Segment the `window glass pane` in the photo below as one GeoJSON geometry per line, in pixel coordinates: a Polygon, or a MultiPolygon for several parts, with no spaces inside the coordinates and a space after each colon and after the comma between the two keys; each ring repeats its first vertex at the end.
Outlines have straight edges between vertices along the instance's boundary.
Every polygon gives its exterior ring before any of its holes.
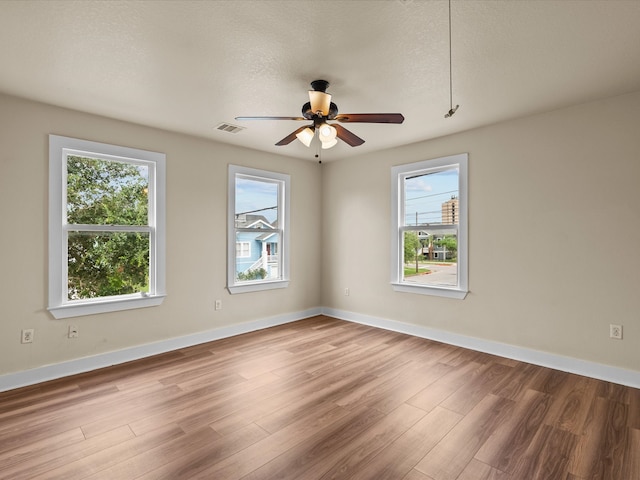
{"type": "Polygon", "coordinates": [[[236,228],[272,228],[277,226],[278,220],[278,193],[279,183],[271,181],[261,180],[238,175],[236,177],[235,202],[235,212],[236,228]]]}
{"type": "Polygon", "coordinates": [[[149,234],[136,232],[69,232],[68,239],[68,300],[75,300],[129,294],[140,292],[149,292],[149,234]]]}
{"type": "Polygon", "coordinates": [[[419,230],[404,231],[403,240],[404,262],[402,281],[406,283],[433,286],[456,286],[458,282],[457,275],[457,228],[453,227],[449,229],[419,230]]]}
{"type": "Polygon", "coordinates": [[[407,176],[404,180],[404,225],[408,226],[436,224],[455,224],[459,223],[458,203],[459,173],[457,168],[451,168],[446,170],[407,176]]]}
{"type": "Polygon", "coordinates": [[[117,225],[148,225],[149,168],[147,166],[68,155],[67,160],[67,223],[72,224],[117,225]]]}
{"type": "Polygon", "coordinates": [[[403,240],[404,262],[402,281],[406,283],[434,286],[457,286],[457,225],[459,221],[459,202],[458,198],[459,172],[457,168],[452,167],[448,169],[409,175],[404,178],[404,226],[424,226],[419,230],[405,231],[403,240]],[[445,227],[452,224],[451,228],[445,227]]]}
{"type": "Polygon", "coordinates": [[[276,280],[281,278],[279,252],[280,248],[280,234],[276,231],[267,231],[263,232],[236,232],[236,269],[235,276],[236,282],[261,281],[276,280]],[[249,256],[240,256],[239,253],[249,252],[249,256]],[[246,247],[237,247],[242,244],[248,245],[246,247]]]}

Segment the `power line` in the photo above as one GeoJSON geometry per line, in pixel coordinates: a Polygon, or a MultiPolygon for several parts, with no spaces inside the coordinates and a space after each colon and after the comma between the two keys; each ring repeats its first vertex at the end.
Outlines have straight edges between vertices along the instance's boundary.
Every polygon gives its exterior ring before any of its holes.
{"type": "Polygon", "coordinates": [[[236,217],[242,215],[264,211],[269,210],[273,210],[279,208],[276,206],[272,206],[274,207],[268,207],[254,210],[243,212],[235,213],[236,217]]]}
{"type": "Polygon", "coordinates": [[[437,196],[454,193],[458,193],[458,190],[454,190],[450,191],[440,192],[438,193],[421,196],[405,199],[405,203],[413,200],[431,197],[437,196]]]}
{"type": "Polygon", "coordinates": [[[434,215],[438,215],[442,213],[442,212],[441,208],[437,210],[431,210],[420,212],[407,212],[406,211],[405,216],[413,216],[417,214],[418,215],[427,215],[429,214],[434,215]]]}

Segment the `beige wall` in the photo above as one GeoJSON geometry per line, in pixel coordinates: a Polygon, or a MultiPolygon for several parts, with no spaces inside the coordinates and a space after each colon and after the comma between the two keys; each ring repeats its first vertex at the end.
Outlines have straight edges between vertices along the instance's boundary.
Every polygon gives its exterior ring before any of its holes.
{"type": "MultiPolygon", "coordinates": [[[[381,318],[640,371],[640,92],[532,116],[400,148],[323,165],[323,306],[381,318]],[[469,240],[470,250],[469,273],[470,294],[463,301],[395,292],[390,287],[390,166],[465,152],[469,152],[469,240]],[[609,323],[624,324],[624,341],[609,340],[609,323]]],[[[457,115],[465,115],[463,106],[457,115]]]]}
{"type": "Polygon", "coordinates": [[[640,187],[640,133],[640,92],[516,120],[375,154],[322,164],[275,156],[0,95],[0,215],[4,222],[0,239],[0,375],[261,319],[323,306],[640,371],[640,187]],[[47,289],[47,135],[51,133],[167,153],[168,299],[159,307],[55,321],[45,310],[47,289]],[[390,286],[390,166],[462,152],[469,152],[470,242],[470,294],[463,301],[394,292],[390,286]],[[292,280],[289,289],[231,296],[225,291],[226,183],[228,162],[288,173],[292,175],[292,280]],[[608,338],[608,323],[623,323],[625,339],[617,342],[608,338]],[[36,328],[34,344],[21,345],[19,341],[21,328],[36,328]],[[81,336],[73,341],[65,337],[70,323],[78,325],[81,336]],[[213,311],[214,299],[223,299],[223,311],[213,311]]]}
{"type": "Polygon", "coordinates": [[[0,374],[19,371],[254,320],[303,311],[320,305],[320,206],[320,170],[317,164],[224,145],[215,142],[111,120],[0,95],[0,215],[3,225],[0,237],[0,374]],[[53,320],[45,309],[47,294],[47,255],[48,133],[163,152],[167,155],[167,298],[162,306],[65,320],[53,320]],[[287,289],[230,296],[226,290],[226,249],[227,167],[230,163],[291,174],[292,201],[291,212],[291,283],[287,289]],[[19,344],[22,328],[35,328],[34,344],[19,344]],[[79,338],[71,340],[66,337],[69,323],[79,326],[79,338]],[[222,299],[224,309],[214,312],[214,299],[222,299]]]}

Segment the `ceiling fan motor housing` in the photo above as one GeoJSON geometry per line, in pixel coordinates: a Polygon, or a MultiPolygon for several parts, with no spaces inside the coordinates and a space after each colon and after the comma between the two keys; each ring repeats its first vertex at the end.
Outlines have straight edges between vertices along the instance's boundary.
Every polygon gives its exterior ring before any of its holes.
{"type": "MultiPolygon", "coordinates": [[[[312,111],[310,102],[306,102],[302,108],[302,113],[303,117],[310,120],[318,115],[312,111]]],[[[332,120],[337,116],[338,112],[338,107],[334,102],[330,102],[329,112],[326,118],[332,120]]]]}
{"type": "Polygon", "coordinates": [[[325,80],[313,80],[310,85],[313,89],[313,90],[326,93],[326,89],[328,88],[329,84],[329,82],[325,80]]]}

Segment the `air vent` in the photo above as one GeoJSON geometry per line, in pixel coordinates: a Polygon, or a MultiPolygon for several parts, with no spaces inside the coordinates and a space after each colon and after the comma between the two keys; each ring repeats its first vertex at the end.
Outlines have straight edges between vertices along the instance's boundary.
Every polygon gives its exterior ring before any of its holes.
{"type": "Polygon", "coordinates": [[[237,133],[246,128],[244,127],[243,127],[227,123],[222,123],[216,126],[217,131],[218,130],[227,132],[232,133],[237,133]]]}

